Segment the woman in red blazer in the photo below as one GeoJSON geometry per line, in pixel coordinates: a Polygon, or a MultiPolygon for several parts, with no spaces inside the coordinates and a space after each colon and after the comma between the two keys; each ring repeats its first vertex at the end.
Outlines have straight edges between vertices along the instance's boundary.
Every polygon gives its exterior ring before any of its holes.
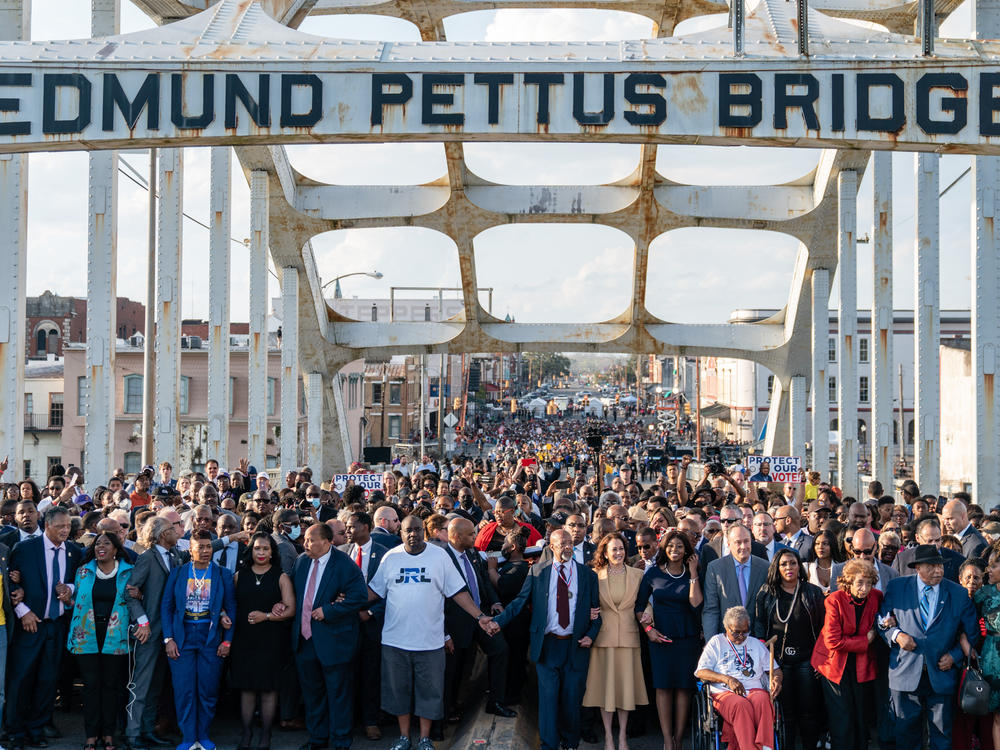
{"type": "Polygon", "coordinates": [[[868,708],[873,702],[870,694],[876,674],[876,662],[873,648],[877,615],[883,594],[874,588],[877,578],[873,565],[866,560],[855,559],[846,563],[837,582],[838,590],[827,596],[824,626],[813,650],[811,665],[820,673],[830,723],[831,745],[839,750],[865,750],[868,746],[868,708]]]}

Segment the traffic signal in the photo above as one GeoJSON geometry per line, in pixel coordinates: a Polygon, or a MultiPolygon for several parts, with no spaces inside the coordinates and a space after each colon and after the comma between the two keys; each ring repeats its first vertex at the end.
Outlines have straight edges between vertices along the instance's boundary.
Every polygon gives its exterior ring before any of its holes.
{"type": "Polygon", "coordinates": [[[615,403],[616,405],[620,404],[620,398],[621,398],[620,394],[616,394],[615,399],[615,403]]]}

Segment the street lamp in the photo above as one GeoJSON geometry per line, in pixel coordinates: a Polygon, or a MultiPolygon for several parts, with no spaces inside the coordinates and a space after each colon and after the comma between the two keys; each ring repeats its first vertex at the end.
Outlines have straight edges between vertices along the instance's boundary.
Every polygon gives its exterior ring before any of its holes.
{"type": "Polygon", "coordinates": [[[353,272],[340,275],[332,279],[321,286],[321,290],[325,290],[326,287],[333,283],[337,282],[334,295],[337,299],[342,298],[339,282],[340,279],[356,275],[364,275],[377,280],[383,278],[383,274],[378,271],[373,271],[371,272],[353,272]]]}

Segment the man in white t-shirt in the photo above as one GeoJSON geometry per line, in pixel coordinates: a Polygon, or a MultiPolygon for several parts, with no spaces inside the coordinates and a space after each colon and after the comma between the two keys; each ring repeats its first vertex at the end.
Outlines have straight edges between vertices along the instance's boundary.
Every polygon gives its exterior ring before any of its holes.
{"type": "Polygon", "coordinates": [[[749,637],[750,617],[745,607],[737,606],[726,610],[723,619],[724,632],[711,637],[704,647],[694,675],[709,686],[714,707],[724,719],[723,741],[733,747],[758,747],[768,750],[774,747],[774,709],[771,701],[781,690],[782,673],[777,663],[772,664],[768,649],[757,638],[749,637]]]}
{"type": "Polygon", "coordinates": [[[450,598],[472,616],[491,635],[500,629],[474,602],[466,586],[466,581],[443,548],[425,543],[423,522],[415,516],[408,516],[401,524],[402,544],[388,551],[369,584],[371,600],[382,598],[386,600],[385,619],[382,631],[381,708],[397,717],[401,736],[389,750],[410,750],[410,705],[419,719],[421,735],[416,750],[435,750],[429,737],[432,721],[443,718],[445,657],[444,600],[450,598]]]}

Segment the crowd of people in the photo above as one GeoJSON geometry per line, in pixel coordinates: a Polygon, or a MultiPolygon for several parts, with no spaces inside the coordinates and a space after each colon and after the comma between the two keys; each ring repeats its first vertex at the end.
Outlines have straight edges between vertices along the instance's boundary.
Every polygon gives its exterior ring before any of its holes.
{"type": "Polygon", "coordinates": [[[216,460],[176,478],[167,462],[128,478],[119,470],[103,484],[85,481],[78,467],[56,467],[42,488],[29,479],[6,484],[0,510],[0,661],[5,747],[44,747],[60,733],[52,720],[57,703],[70,707],[81,683],[85,750],[149,750],[155,747],[214,750],[213,727],[219,707],[236,706],[242,729],[238,750],[270,749],[273,729],[305,729],[309,738],[300,750],[349,747],[357,732],[372,741],[398,731],[392,750],[428,750],[485,697],[486,712],[513,719],[533,673],[537,688],[538,730],[542,750],[571,750],[588,741],[626,750],[630,736],[660,732],[665,750],[682,750],[696,690],[703,689],[722,720],[722,738],[734,750],[773,748],[778,702],[788,748],[919,747],[924,733],[931,748],[1000,748],[1000,717],[964,714],[958,695],[963,667],[975,664],[993,688],[990,710],[1000,709],[1000,507],[985,509],[961,492],[948,499],[924,494],[909,480],[896,495],[872,481],[864,498],[847,497],[813,471],[784,486],[748,482],[742,468],[707,464],[695,473],[688,456],[641,479],[644,426],[638,419],[600,427],[584,423],[509,425],[479,458],[398,460],[381,475],[381,489],[332,485],[306,467],[277,478],[242,461],[225,472],[216,460]],[[477,651],[485,656],[484,692],[474,689],[477,651]]]}

